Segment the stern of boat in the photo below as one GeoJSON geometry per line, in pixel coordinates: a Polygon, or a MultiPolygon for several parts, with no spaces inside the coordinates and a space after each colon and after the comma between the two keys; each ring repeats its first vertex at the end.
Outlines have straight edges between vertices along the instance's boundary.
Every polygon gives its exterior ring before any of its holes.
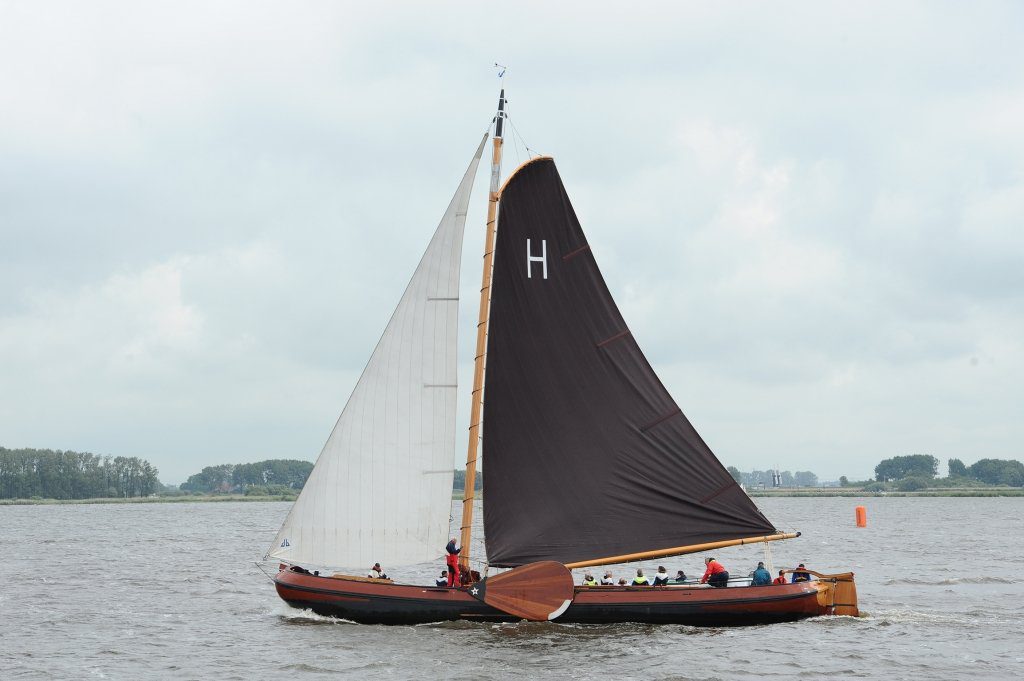
{"type": "Polygon", "coordinates": [[[838,616],[850,616],[855,617],[859,616],[858,601],[854,574],[853,572],[834,574],[815,574],[819,580],[815,583],[818,589],[818,602],[821,607],[828,610],[832,614],[838,616]]]}

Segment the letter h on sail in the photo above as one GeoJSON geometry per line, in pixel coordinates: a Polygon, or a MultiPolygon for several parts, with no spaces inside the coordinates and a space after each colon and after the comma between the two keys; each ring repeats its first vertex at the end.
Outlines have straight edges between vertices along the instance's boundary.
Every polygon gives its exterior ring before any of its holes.
{"type": "Polygon", "coordinates": [[[548,278],[548,273],[546,255],[546,240],[542,240],[542,247],[540,256],[533,255],[531,245],[531,239],[527,238],[526,240],[527,254],[527,272],[528,278],[532,278],[532,262],[538,262],[542,263],[543,280],[548,278]]]}

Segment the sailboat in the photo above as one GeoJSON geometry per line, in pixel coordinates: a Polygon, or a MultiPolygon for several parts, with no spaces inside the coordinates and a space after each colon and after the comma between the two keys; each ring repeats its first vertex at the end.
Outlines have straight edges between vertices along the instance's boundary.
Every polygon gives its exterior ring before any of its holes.
{"type": "Polygon", "coordinates": [[[273,579],[278,595],[291,606],[360,623],[408,624],[458,620],[494,621],[543,620],[572,623],[624,622],[739,625],[797,620],[817,615],[858,615],[854,574],[812,572],[816,580],[778,585],[713,588],[697,584],[658,586],[575,586],[571,570],[796,538],[800,533],[778,531],[728,473],[666,390],[630,332],[610,293],[551,156],[531,157],[500,183],[506,98],[502,87],[497,110],[404,293],[326,443],[307,482],[263,559],[279,562],[273,579]],[[456,414],[456,349],[462,240],[472,185],[489,137],[492,141],[489,195],[478,320],[461,531],[460,569],[468,578],[456,587],[419,585],[349,574],[353,567],[411,565],[440,559],[449,536],[456,414]],[[477,458],[487,461],[482,500],[485,555],[481,573],[470,569],[477,458]]]}

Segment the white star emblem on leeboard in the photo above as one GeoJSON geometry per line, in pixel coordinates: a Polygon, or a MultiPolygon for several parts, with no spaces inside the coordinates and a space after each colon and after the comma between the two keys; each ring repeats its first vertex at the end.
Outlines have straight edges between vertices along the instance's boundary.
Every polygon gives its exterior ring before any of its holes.
{"type": "Polygon", "coordinates": [[[475,587],[471,590],[471,594],[474,595],[478,595],[479,593],[479,589],[475,587]]]}

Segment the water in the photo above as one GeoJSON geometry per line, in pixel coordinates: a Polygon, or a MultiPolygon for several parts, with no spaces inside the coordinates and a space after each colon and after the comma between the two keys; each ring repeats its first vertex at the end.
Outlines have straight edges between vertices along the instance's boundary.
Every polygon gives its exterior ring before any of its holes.
{"type": "MultiPolygon", "coordinates": [[[[757,499],[767,516],[785,529],[799,528],[806,536],[772,546],[776,567],[803,562],[818,570],[856,571],[863,618],[820,618],[797,623],[732,629],[702,629],[679,626],[444,623],[411,627],[364,626],[331,620],[285,606],[252,561],[262,555],[288,510],[288,503],[248,503],[40,506],[0,506],[0,568],[0,679],[285,678],[501,679],[514,677],[592,679],[733,679],[845,677],[947,679],[1004,679],[1024,677],[1024,635],[1021,630],[1024,589],[1024,499],[891,498],[887,499],[757,499]],[[867,505],[869,528],[854,527],[854,505],[867,505]]],[[[748,572],[764,554],[760,546],[722,550],[717,556],[735,574],[748,572]]],[[[672,571],[700,572],[699,555],[661,561],[672,571]]],[[[393,577],[428,580],[441,563],[406,572],[386,567],[393,577]]]]}

